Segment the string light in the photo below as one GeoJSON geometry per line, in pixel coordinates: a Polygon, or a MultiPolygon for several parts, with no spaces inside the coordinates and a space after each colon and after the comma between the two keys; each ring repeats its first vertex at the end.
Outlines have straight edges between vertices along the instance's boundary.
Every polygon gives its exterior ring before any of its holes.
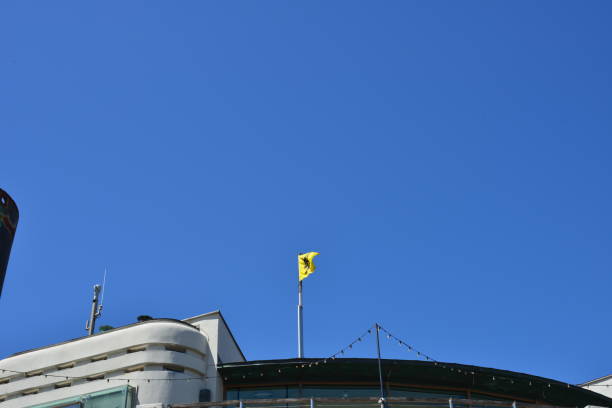
{"type": "MultiPolygon", "coordinates": [[[[416,355],[424,358],[425,360],[433,362],[435,366],[441,367],[450,371],[454,373],[462,373],[462,370],[458,368],[456,369],[439,362],[434,359],[426,354],[416,349],[411,345],[397,337],[380,325],[378,325],[379,329],[383,331],[386,335],[387,339],[395,341],[400,346],[406,347],[410,351],[416,353],[416,355]]],[[[548,388],[552,387],[551,383],[543,382],[542,381],[541,385],[548,388]]],[[[597,385],[589,385],[592,386],[596,386],[611,387],[612,384],[601,384],[597,385]]],[[[491,381],[498,381],[499,379],[492,375],[491,376],[491,381]]],[[[528,381],[529,388],[534,386],[532,381],[528,381]]],[[[567,383],[559,386],[565,385],[567,388],[571,388],[571,384],[567,383]]],[[[463,375],[468,375],[468,370],[463,369],[463,375]]],[[[475,377],[476,372],[471,370],[469,373],[470,374],[475,377]]],[[[511,384],[515,384],[515,380],[511,379],[509,381],[511,384]]],[[[478,374],[484,377],[486,374],[478,374]]]]}
{"type": "Polygon", "coordinates": [[[421,356],[425,358],[425,359],[429,361],[436,362],[436,360],[425,354],[417,350],[411,345],[395,336],[382,326],[378,325],[379,329],[381,330],[387,334],[387,339],[391,340],[391,339],[395,340],[398,344],[399,345],[405,347],[410,351],[414,352],[418,355],[416,356],[421,356]]]}
{"type": "MultiPolygon", "coordinates": [[[[352,350],[354,345],[359,342],[362,342],[367,335],[372,333],[372,331],[375,327],[375,324],[365,331],[358,337],[353,341],[335,353],[323,359],[316,360],[303,363],[292,366],[296,369],[312,368],[313,366],[318,367],[320,364],[323,365],[327,364],[330,360],[333,361],[340,356],[343,356],[347,351],[352,350]]],[[[247,375],[243,375],[242,378],[246,380],[247,375]]],[[[264,376],[263,372],[258,374],[262,377],[264,376]]],[[[227,377],[224,377],[224,380],[227,381],[227,377]]],[[[280,368],[277,372],[281,373],[280,368]]],[[[221,370],[224,366],[220,366],[221,370]]]]}

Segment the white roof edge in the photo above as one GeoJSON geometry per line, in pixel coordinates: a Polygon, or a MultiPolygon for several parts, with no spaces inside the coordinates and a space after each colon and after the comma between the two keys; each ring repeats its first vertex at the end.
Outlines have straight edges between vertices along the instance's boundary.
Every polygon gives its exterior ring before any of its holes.
{"type": "Polygon", "coordinates": [[[5,357],[0,357],[0,362],[11,358],[18,357],[31,353],[62,346],[83,341],[88,341],[99,336],[107,335],[113,333],[123,330],[129,329],[147,324],[162,323],[173,323],[175,324],[191,326],[192,330],[198,330],[188,323],[178,319],[162,318],[157,319],[153,319],[141,322],[137,322],[122,326],[117,327],[103,332],[98,332],[93,334],[46,345],[13,353],[5,357]]]}
{"type": "Polygon", "coordinates": [[[186,321],[209,316],[216,314],[222,315],[220,310],[215,310],[210,312],[194,316],[183,319],[180,320],[185,321],[186,321]]]}
{"type": "Polygon", "coordinates": [[[221,310],[217,309],[217,310],[187,318],[182,320],[183,321],[187,322],[194,319],[206,317],[214,315],[218,315],[220,319],[219,319],[225,327],[229,333],[230,337],[244,361],[248,361],[235,338],[229,326],[222,315],[221,310]]]}
{"type": "Polygon", "coordinates": [[[612,378],[612,374],[611,374],[598,378],[585,382],[581,384],[578,384],[578,386],[586,386],[612,378]]]}

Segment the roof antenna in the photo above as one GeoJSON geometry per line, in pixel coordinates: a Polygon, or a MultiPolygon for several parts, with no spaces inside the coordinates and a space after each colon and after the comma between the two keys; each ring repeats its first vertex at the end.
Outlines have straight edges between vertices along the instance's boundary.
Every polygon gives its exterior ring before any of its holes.
{"type": "Polygon", "coordinates": [[[105,269],[103,281],[103,285],[101,286],[97,284],[93,287],[94,291],[94,295],[93,297],[90,318],[86,323],[85,330],[88,330],[88,335],[93,335],[95,328],[96,319],[101,316],[103,306],[101,301],[98,306],[98,296],[102,289],[102,301],[104,293],[103,289],[105,284],[106,276],[106,269],[105,269]]]}
{"type": "Polygon", "coordinates": [[[99,313],[101,313],[103,305],[104,296],[105,290],[105,284],[107,273],[107,268],[105,268],[103,278],[102,288],[100,305],[99,308],[99,313]]]}

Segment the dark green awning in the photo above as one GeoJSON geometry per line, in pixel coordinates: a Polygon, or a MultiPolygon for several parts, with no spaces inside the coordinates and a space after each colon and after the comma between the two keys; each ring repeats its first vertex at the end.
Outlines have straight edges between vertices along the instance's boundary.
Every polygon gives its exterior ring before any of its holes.
{"type": "MultiPolygon", "coordinates": [[[[612,407],[612,400],[602,395],[576,386],[546,378],[508,371],[482,367],[449,363],[408,360],[382,360],[383,377],[386,385],[400,387],[415,387],[454,390],[460,389],[482,394],[537,403],[567,406],[582,407],[589,405],[612,407]]],[[[254,386],[272,386],[276,384],[311,384],[328,385],[335,384],[374,385],[379,383],[377,359],[329,359],[325,362],[319,359],[268,360],[226,364],[218,368],[227,388],[254,386]]]]}

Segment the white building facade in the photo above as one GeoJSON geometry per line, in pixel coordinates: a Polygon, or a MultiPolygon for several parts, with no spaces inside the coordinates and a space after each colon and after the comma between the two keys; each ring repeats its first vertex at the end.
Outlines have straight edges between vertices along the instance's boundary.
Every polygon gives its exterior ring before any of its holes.
{"type": "Polygon", "coordinates": [[[219,311],[183,320],[157,319],[146,321],[66,342],[17,354],[0,361],[0,408],[57,408],[61,407],[80,408],[146,408],[163,407],[168,404],[201,401],[215,401],[223,399],[223,385],[216,368],[220,362],[244,362],[246,360],[219,311]]]}
{"type": "Polygon", "coordinates": [[[607,376],[603,377],[592,380],[580,385],[581,387],[601,394],[607,397],[612,398],[612,374],[607,376]]]}

